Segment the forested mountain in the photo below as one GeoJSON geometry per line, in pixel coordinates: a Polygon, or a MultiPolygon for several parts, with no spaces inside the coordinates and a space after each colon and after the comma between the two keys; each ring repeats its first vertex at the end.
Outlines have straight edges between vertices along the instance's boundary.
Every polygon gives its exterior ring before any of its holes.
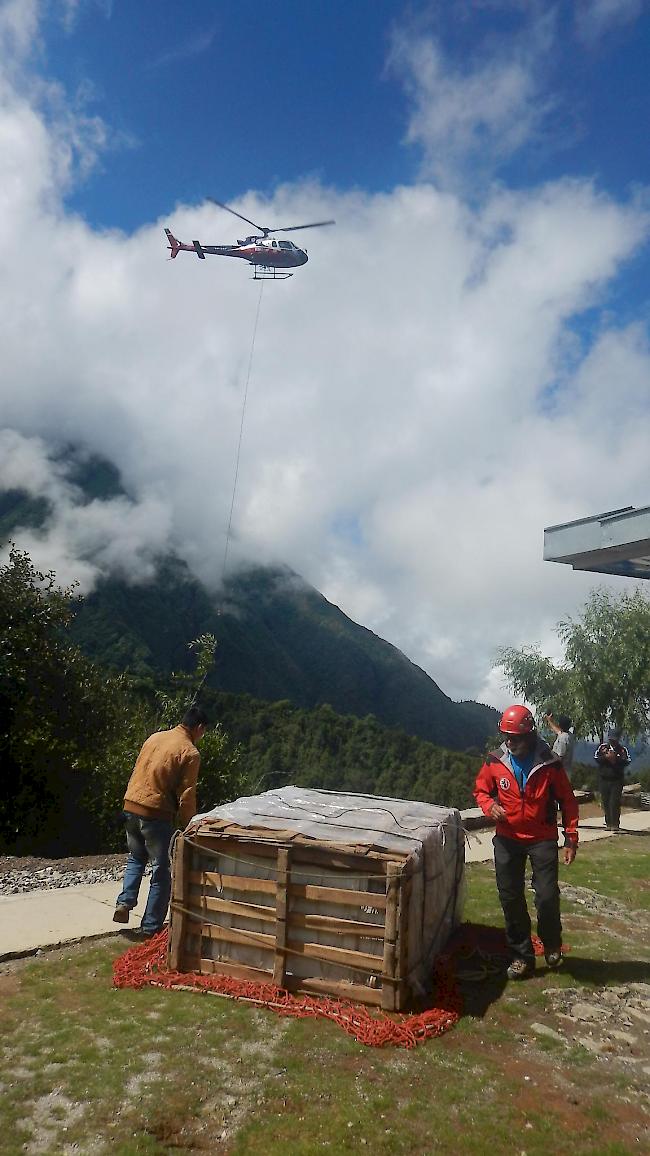
{"type": "MultiPolygon", "coordinates": [[[[205,704],[212,718],[223,726],[231,745],[238,747],[237,755],[254,792],[291,784],[335,791],[347,791],[413,799],[462,808],[474,806],[472,791],[481,759],[479,754],[449,751],[395,729],[385,728],[373,717],[362,718],[337,715],[328,704],[312,710],[297,709],[287,701],[266,703],[247,696],[208,691],[205,704]]],[[[210,799],[204,794],[202,802],[209,807],[210,799]]]]}
{"type": "MultiPolygon", "coordinates": [[[[298,708],[311,708],[327,703],[340,715],[375,716],[380,722],[441,745],[460,750],[483,748],[487,737],[495,731],[497,715],[493,709],[472,702],[454,703],[431,678],[395,647],[353,621],[287,567],[254,567],[231,576],[219,598],[198,582],[181,559],[169,555],[161,560],[154,581],[133,585],[114,577],[103,579],[82,602],[72,627],[72,637],[89,657],[106,666],[144,676],[164,676],[188,666],[187,641],[209,631],[218,639],[217,660],[209,682],[213,688],[269,701],[287,700],[298,708]]],[[[32,500],[18,489],[0,495],[0,533],[20,543],[20,525],[45,525],[49,514],[46,503],[32,500]]],[[[93,459],[74,463],[74,483],[83,502],[120,493],[119,475],[109,463],[93,459]]]]}
{"type": "Polygon", "coordinates": [[[269,701],[283,699],[306,709],[327,702],[339,715],[376,716],[381,722],[445,746],[461,749],[483,745],[487,736],[495,730],[496,712],[474,703],[453,703],[427,674],[394,647],[351,620],[287,568],[253,568],[230,578],[222,598],[223,610],[177,559],[167,559],[160,567],[154,582],[132,586],[115,579],[103,580],[81,605],[71,635],[89,656],[106,665],[144,675],[163,674],[188,666],[187,640],[209,631],[218,638],[217,662],[208,682],[212,687],[269,701]]]}

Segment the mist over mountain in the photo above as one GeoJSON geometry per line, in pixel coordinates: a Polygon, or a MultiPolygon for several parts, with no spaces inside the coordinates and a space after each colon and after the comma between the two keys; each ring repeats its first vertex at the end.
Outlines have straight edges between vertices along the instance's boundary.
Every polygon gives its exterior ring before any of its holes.
{"type": "MultiPolygon", "coordinates": [[[[93,576],[72,628],[73,637],[90,657],[111,667],[141,675],[163,674],[189,667],[192,660],[186,644],[206,631],[218,639],[217,661],[208,683],[216,689],[273,701],[286,699],[298,707],[311,708],[327,702],[339,714],[373,715],[382,723],[454,749],[481,748],[496,728],[497,711],[473,702],[454,703],[421,668],[412,663],[401,651],[351,619],[287,566],[246,566],[228,574],[220,589],[210,589],[196,578],[182,559],[168,552],[150,560],[147,569],[128,576],[123,567],[111,565],[110,544],[96,536],[94,546],[87,539],[79,564],[86,577],[93,576]]],[[[89,525],[102,526],[105,512],[117,513],[129,502],[116,469],[105,460],[64,452],[58,486],[65,487],[69,507],[77,512],[85,510],[89,525]]],[[[57,535],[57,496],[17,487],[0,492],[0,536],[35,552],[38,565],[38,544],[57,535]]]]}

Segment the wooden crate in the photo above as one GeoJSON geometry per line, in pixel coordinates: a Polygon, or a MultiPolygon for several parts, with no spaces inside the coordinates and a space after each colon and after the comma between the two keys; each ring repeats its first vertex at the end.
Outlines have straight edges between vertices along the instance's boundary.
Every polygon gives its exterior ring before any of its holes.
{"type": "Polygon", "coordinates": [[[236,831],[230,824],[227,831],[178,838],[175,846],[168,965],[176,971],[218,973],[256,982],[269,982],[287,990],[331,995],[394,1010],[407,1008],[411,995],[408,982],[408,922],[409,900],[415,866],[410,856],[320,845],[299,838],[279,839],[277,832],[236,831]]]}

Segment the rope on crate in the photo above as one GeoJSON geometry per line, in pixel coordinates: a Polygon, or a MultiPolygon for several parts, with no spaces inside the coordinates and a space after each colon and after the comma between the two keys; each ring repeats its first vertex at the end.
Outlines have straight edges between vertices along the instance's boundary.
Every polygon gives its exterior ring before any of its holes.
{"type": "Polygon", "coordinates": [[[434,977],[437,1006],[413,1015],[390,1014],[346,1001],[324,996],[294,995],[269,983],[241,980],[220,974],[206,975],[168,970],[166,963],[168,932],[164,929],[145,943],[129,949],[113,963],[113,982],[115,987],[140,989],[145,986],[155,986],[167,989],[190,988],[206,993],[211,991],[219,994],[265,1006],[278,1014],[301,1018],[325,1018],[335,1023],[360,1043],[374,1047],[397,1046],[411,1049],[430,1038],[442,1035],[458,1022],[462,1009],[462,998],[456,983],[454,967],[450,956],[442,957],[436,964],[434,977]]]}

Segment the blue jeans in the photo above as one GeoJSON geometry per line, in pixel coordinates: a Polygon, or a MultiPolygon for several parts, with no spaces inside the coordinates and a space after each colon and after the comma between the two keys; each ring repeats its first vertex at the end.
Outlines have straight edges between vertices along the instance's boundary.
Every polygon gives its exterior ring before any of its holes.
{"type": "Polygon", "coordinates": [[[128,856],[123,883],[123,888],[115,904],[132,910],[137,904],[140,887],[147,862],[151,863],[152,871],[148,898],[141,924],[142,930],[148,933],[155,933],[161,929],[166,918],[171,891],[171,872],[169,860],[169,848],[174,830],[172,823],[166,820],[146,818],[124,811],[128,851],[128,856]]]}

